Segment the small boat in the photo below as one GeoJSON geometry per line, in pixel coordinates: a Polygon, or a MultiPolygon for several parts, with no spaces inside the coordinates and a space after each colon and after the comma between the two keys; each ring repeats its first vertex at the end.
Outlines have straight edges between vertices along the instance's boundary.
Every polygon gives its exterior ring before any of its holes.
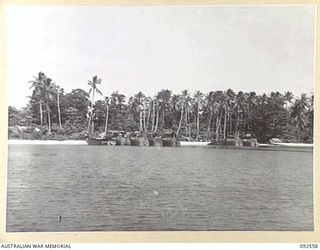
{"type": "Polygon", "coordinates": [[[130,138],[130,145],[133,146],[149,146],[149,142],[146,136],[144,136],[141,132],[137,131],[135,132],[134,132],[132,136],[130,138]]]}
{"type": "Polygon", "coordinates": [[[180,142],[176,137],[176,136],[173,130],[171,129],[166,129],[164,132],[164,133],[161,140],[162,142],[162,146],[167,147],[176,147],[180,146],[180,142]]]}
{"type": "Polygon", "coordinates": [[[310,143],[311,144],[307,143],[292,143],[294,142],[288,143],[290,142],[286,143],[282,142],[279,138],[273,138],[269,140],[270,144],[276,146],[289,147],[306,148],[313,148],[314,145],[310,143]]]}
{"type": "Polygon", "coordinates": [[[153,146],[158,147],[162,146],[162,141],[160,136],[157,136],[153,133],[148,133],[147,136],[147,138],[149,142],[149,146],[153,146]]]}
{"type": "Polygon", "coordinates": [[[119,131],[115,139],[116,145],[117,146],[131,145],[130,144],[129,135],[130,134],[124,131],[119,131]]]}
{"type": "Polygon", "coordinates": [[[183,146],[198,146],[196,147],[201,146],[209,146],[211,142],[209,141],[180,141],[180,145],[183,146]]]}
{"type": "Polygon", "coordinates": [[[98,137],[89,137],[86,141],[88,145],[96,145],[107,146],[116,145],[116,140],[118,135],[118,131],[109,131],[108,133],[102,132],[104,133],[100,133],[98,137]]]}

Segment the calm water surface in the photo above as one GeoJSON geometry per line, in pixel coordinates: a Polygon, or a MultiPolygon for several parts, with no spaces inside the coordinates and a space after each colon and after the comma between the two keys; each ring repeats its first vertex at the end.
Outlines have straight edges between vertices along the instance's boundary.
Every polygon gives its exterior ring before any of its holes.
{"type": "Polygon", "coordinates": [[[186,230],[249,230],[253,231],[266,230],[282,230],[297,231],[313,230],[313,153],[295,152],[200,148],[111,147],[78,145],[9,145],[7,196],[7,231],[79,231],[186,230]]]}

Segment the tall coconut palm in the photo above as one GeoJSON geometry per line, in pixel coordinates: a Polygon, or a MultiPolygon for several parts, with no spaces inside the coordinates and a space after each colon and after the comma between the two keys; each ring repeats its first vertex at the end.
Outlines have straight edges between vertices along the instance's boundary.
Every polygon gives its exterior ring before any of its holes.
{"type": "Polygon", "coordinates": [[[241,114],[243,114],[244,110],[245,100],[245,96],[243,92],[241,91],[239,91],[236,97],[236,100],[234,106],[234,110],[236,110],[236,121],[235,134],[235,138],[239,138],[240,129],[239,127],[242,119],[241,118],[241,114]]]}
{"type": "Polygon", "coordinates": [[[235,93],[232,89],[228,89],[226,92],[227,98],[228,112],[227,112],[229,127],[229,134],[232,134],[233,126],[233,122],[232,118],[234,110],[233,109],[235,101],[235,93]]]}
{"type": "Polygon", "coordinates": [[[180,95],[180,99],[179,103],[181,107],[181,111],[179,125],[176,133],[178,137],[180,132],[180,131],[182,123],[182,122],[184,115],[186,102],[188,95],[188,90],[183,90],[181,96],[180,95]]]}
{"type": "Polygon", "coordinates": [[[34,75],[34,80],[28,82],[32,84],[30,87],[30,89],[34,89],[34,92],[38,102],[39,102],[40,123],[41,126],[43,126],[43,110],[42,106],[44,97],[45,97],[44,88],[44,81],[46,77],[45,73],[39,72],[37,77],[35,76],[34,75]]]}
{"type": "Polygon", "coordinates": [[[308,100],[306,96],[306,94],[302,94],[300,98],[296,99],[292,107],[291,117],[294,119],[295,123],[297,136],[299,141],[301,140],[301,135],[302,133],[305,129],[308,122],[308,100]]]}
{"type": "Polygon", "coordinates": [[[154,97],[152,100],[152,107],[151,122],[151,131],[154,132],[155,122],[155,106],[156,100],[154,97]]]}
{"type": "Polygon", "coordinates": [[[54,84],[51,79],[47,77],[44,73],[40,72],[39,71],[38,76],[39,77],[34,77],[35,79],[34,81],[30,81],[32,84],[31,88],[34,88],[39,97],[40,113],[41,125],[42,123],[43,118],[42,111],[43,113],[42,104],[43,100],[44,100],[46,108],[47,115],[48,133],[51,133],[51,121],[50,110],[49,105],[51,96],[54,88],[54,84]]]}
{"type": "Polygon", "coordinates": [[[155,99],[155,107],[156,113],[155,122],[154,133],[156,133],[158,128],[159,121],[160,111],[160,106],[159,101],[156,97],[155,99]]]}
{"type": "Polygon", "coordinates": [[[48,124],[48,133],[51,133],[51,117],[49,104],[50,102],[50,98],[54,90],[54,82],[53,84],[52,79],[46,77],[46,79],[44,81],[44,90],[45,96],[46,108],[48,124]]]}
{"type": "Polygon", "coordinates": [[[205,99],[206,103],[206,109],[208,114],[207,129],[207,139],[209,139],[210,135],[211,128],[211,124],[213,116],[213,100],[214,92],[212,91],[210,91],[209,94],[207,94],[205,99]]]}
{"type": "Polygon", "coordinates": [[[197,108],[196,119],[196,140],[199,140],[200,123],[200,109],[202,102],[203,104],[203,100],[204,94],[200,91],[199,90],[195,92],[194,96],[196,103],[197,107],[195,108],[197,108]]]}
{"type": "Polygon", "coordinates": [[[152,98],[148,97],[145,100],[145,101],[147,108],[148,111],[146,121],[146,132],[148,131],[149,127],[149,123],[151,114],[151,110],[153,106],[152,102],[152,98]]]}
{"type": "Polygon", "coordinates": [[[294,98],[293,94],[291,93],[293,92],[287,91],[284,93],[284,96],[286,104],[286,110],[288,110],[288,104],[291,103],[292,103],[292,101],[294,98]]]}
{"type": "Polygon", "coordinates": [[[106,108],[106,112],[105,125],[105,129],[104,131],[106,135],[108,131],[108,127],[109,111],[109,98],[107,97],[105,97],[104,101],[106,108]]]}
{"type": "Polygon", "coordinates": [[[59,98],[60,94],[60,87],[58,86],[56,87],[57,95],[57,101],[58,117],[59,126],[60,130],[62,128],[61,117],[60,102],[60,96],[59,98]]]}
{"type": "Polygon", "coordinates": [[[90,131],[90,127],[92,128],[91,131],[92,133],[93,131],[93,108],[95,93],[102,95],[102,92],[98,89],[97,85],[100,85],[102,81],[101,79],[100,79],[96,76],[95,76],[91,79],[93,80],[88,80],[88,85],[90,86],[89,95],[91,94],[91,101],[88,118],[88,123],[87,130],[90,131]]]}

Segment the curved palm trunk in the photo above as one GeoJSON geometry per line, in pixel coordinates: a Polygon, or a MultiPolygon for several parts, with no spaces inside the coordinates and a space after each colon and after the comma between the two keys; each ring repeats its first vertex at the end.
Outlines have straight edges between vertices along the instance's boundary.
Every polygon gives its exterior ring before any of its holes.
{"type": "Polygon", "coordinates": [[[143,123],[142,112],[143,111],[139,110],[139,128],[140,132],[143,131],[143,123]]]}
{"type": "Polygon", "coordinates": [[[238,139],[239,137],[239,125],[240,115],[238,110],[237,112],[236,127],[235,134],[235,138],[238,139]]]}
{"type": "Polygon", "coordinates": [[[185,122],[186,132],[186,136],[190,137],[188,136],[190,136],[189,133],[189,128],[188,119],[188,115],[189,111],[188,113],[188,108],[186,105],[185,110],[185,122]]]}
{"type": "Polygon", "coordinates": [[[152,118],[151,131],[153,132],[154,131],[154,127],[155,113],[155,104],[153,100],[152,103],[152,111],[151,120],[152,118]]]}
{"type": "Polygon", "coordinates": [[[218,132],[219,128],[219,112],[216,116],[215,131],[215,140],[216,140],[220,139],[218,138],[219,136],[218,132]]]}
{"type": "Polygon", "coordinates": [[[178,128],[176,133],[177,135],[178,136],[179,136],[180,128],[181,130],[182,120],[183,118],[184,106],[182,102],[182,106],[180,119],[178,128]]]}
{"type": "Polygon", "coordinates": [[[46,107],[47,112],[48,126],[48,133],[51,133],[51,123],[50,110],[49,105],[48,98],[47,96],[46,107]]]}
{"type": "Polygon", "coordinates": [[[158,106],[157,110],[156,121],[155,128],[154,132],[157,132],[159,120],[159,102],[158,105],[156,106],[158,106]]]}
{"type": "MultiPolygon", "coordinates": [[[[92,95],[90,107],[90,111],[88,123],[87,130],[90,131],[90,126],[91,126],[93,121],[92,120],[93,116],[92,118],[93,114],[93,103],[95,91],[95,89],[92,90],[92,95]]],[[[93,132],[93,128],[91,131],[93,132]]]]}
{"type": "Polygon", "coordinates": [[[211,109],[210,114],[210,116],[208,121],[207,134],[207,139],[209,139],[210,135],[211,122],[212,120],[213,115],[213,111],[211,109]]]}
{"type": "Polygon", "coordinates": [[[228,115],[229,129],[229,135],[232,134],[232,112],[230,112],[230,108],[228,106],[228,115]]]}
{"type": "Polygon", "coordinates": [[[60,103],[59,100],[59,90],[58,88],[57,96],[57,100],[58,114],[59,128],[61,129],[62,128],[61,119],[60,103]]]}
{"type": "Polygon", "coordinates": [[[143,103],[143,131],[146,131],[146,113],[145,106],[143,103]]]}
{"type": "Polygon", "coordinates": [[[108,131],[108,125],[109,111],[109,105],[107,105],[106,115],[105,126],[105,131],[104,129],[105,135],[108,131]]]}
{"type": "Polygon", "coordinates": [[[147,118],[146,124],[146,128],[145,129],[147,133],[149,126],[150,114],[151,112],[150,103],[149,103],[147,118]]]}

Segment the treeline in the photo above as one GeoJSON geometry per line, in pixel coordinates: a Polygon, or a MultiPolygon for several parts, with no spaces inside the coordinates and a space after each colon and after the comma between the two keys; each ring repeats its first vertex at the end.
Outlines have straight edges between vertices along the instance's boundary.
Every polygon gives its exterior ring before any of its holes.
{"type": "Polygon", "coordinates": [[[258,95],[254,92],[234,92],[231,88],[224,91],[212,91],[205,93],[198,91],[190,93],[187,89],[176,95],[167,89],[160,90],[153,98],[140,92],[128,98],[123,94],[116,91],[109,96],[103,96],[99,88],[102,81],[96,76],[88,82],[89,88],[88,92],[82,89],[74,89],[68,94],[41,71],[33,80],[29,82],[31,94],[29,104],[20,110],[9,106],[9,138],[32,139],[83,139],[89,134],[97,134],[111,130],[136,131],[161,134],[164,129],[172,128],[181,139],[198,140],[223,140],[227,138],[237,138],[249,134],[255,136],[259,142],[266,142],[271,138],[276,137],[285,141],[308,142],[313,142],[313,95],[304,94],[295,98],[292,93],[288,91],[284,93],[274,92],[267,94],[258,95]],[[102,100],[94,101],[97,96],[102,100]]]}

